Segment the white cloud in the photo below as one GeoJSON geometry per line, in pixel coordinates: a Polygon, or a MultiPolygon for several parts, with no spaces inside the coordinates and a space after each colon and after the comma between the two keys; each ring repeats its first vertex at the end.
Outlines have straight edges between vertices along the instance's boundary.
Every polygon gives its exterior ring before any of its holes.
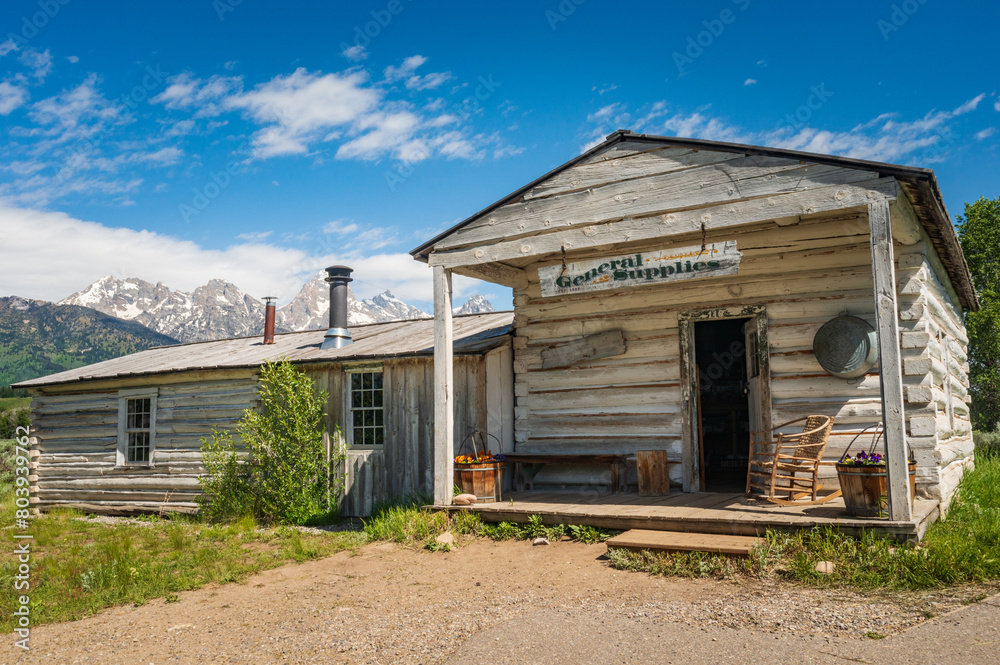
{"type": "Polygon", "coordinates": [[[1000,112],[1000,98],[998,98],[996,102],[994,104],[994,110],[1000,112]]]}
{"type": "Polygon", "coordinates": [[[178,148],[172,146],[170,147],[165,147],[155,151],[147,153],[134,153],[128,157],[134,161],[141,161],[163,166],[176,164],[183,155],[183,151],[178,148]]]}
{"type": "Polygon", "coordinates": [[[75,64],[79,62],[79,57],[74,55],[70,55],[72,56],[67,56],[66,59],[69,63],[75,64]]]}
{"type": "MultiPolygon", "coordinates": [[[[639,117],[630,127],[638,132],[761,145],[887,162],[911,160],[925,165],[944,160],[949,146],[954,140],[951,120],[975,111],[986,95],[980,94],[949,110],[933,110],[918,119],[904,120],[895,113],[884,113],[844,131],[820,129],[807,122],[795,125],[783,122],[771,130],[750,130],[710,115],[707,107],[691,112],[674,111],[666,102],[661,101],[638,110],[639,117]]],[[[599,144],[612,127],[607,119],[613,116],[616,120],[630,117],[626,107],[604,106],[588,116],[588,121],[598,123],[597,127],[586,133],[586,149],[599,144]]]]}
{"type": "MultiPolygon", "coordinates": [[[[289,301],[309,278],[326,266],[341,263],[355,268],[355,292],[360,298],[369,297],[386,287],[403,300],[427,302],[432,299],[431,270],[406,253],[374,252],[372,247],[345,248],[337,243],[319,243],[309,251],[268,244],[257,238],[222,249],[207,249],[194,242],[154,232],[111,227],[79,220],[60,212],[49,212],[13,207],[0,202],[0,244],[7,259],[3,294],[57,301],[109,274],[160,282],[174,289],[191,290],[215,277],[227,280],[253,296],[277,293],[281,304],[289,301]]],[[[455,278],[456,297],[483,289],[475,280],[455,278]]]]}
{"type": "Polygon", "coordinates": [[[0,43],[0,57],[4,56],[11,52],[18,50],[16,42],[12,39],[8,39],[0,43]]]}
{"type": "Polygon", "coordinates": [[[744,86],[751,86],[756,84],[758,80],[751,78],[749,78],[744,81],[744,86]]]}
{"type": "Polygon", "coordinates": [[[217,116],[225,110],[219,103],[226,97],[241,90],[243,83],[241,77],[229,77],[214,75],[206,80],[199,79],[188,71],[168,78],[168,87],[161,93],[149,101],[155,104],[162,104],[169,109],[196,109],[196,117],[217,116]]]}
{"type": "Polygon", "coordinates": [[[343,235],[352,234],[359,230],[358,225],[341,219],[328,222],[324,227],[322,231],[325,234],[330,234],[343,235]]]}
{"type": "Polygon", "coordinates": [[[92,74],[76,88],[42,100],[33,105],[30,115],[35,122],[44,125],[56,125],[62,140],[70,140],[78,134],[89,135],[99,130],[104,122],[116,119],[120,112],[101,93],[97,87],[97,77],[92,74]],[[72,134],[67,130],[78,130],[72,134]]]}
{"type": "Polygon", "coordinates": [[[414,75],[407,79],[405,85],[408,89],[421,91],[423,90],[434,89],[440,86],[452,78],[451,72],[434,72],[422,76],[418,75],[414,75]]]}
{"type": "Polygon", "coordinates": [[[593,86],[591,91],[596,91],[599,95],[603,96],[605,93],[613,91],[619,87],[615,84],[612,84],[604,88],[600,88],[597,86],[593,86]]]}
{"type": "Polygon", "coordinates": [[[51,72],[52,66],[52,59],[49,49],[41,52],[31,48],[26,48],[21,54],[20,58],[21,63],[32,70],[31,75],[40,82],[51,72]]]}
{"type": "Polygon", "coordinates": [[[410,77],[415,71],[419,67],[427,62],[427,58],[420,55],[414,55],[404,59],[402,63],[399,67],[391,66],[386,67],[384,71],[384,76],[387,82],[392,82],[410,77]]]}
{"type": "Polygon", "coordinates": [[[349,60],[356,62],[366,59],[368,57],[368,53],[365,47],[361,45],[355,45],[347,48],[342,51],[342,55],[349,60]]]}
{"type": "Polygon", "coordinates": [[[974,135],[977,140],[984,140],[992,136],[996,133],[996,127],[990,127],[985,129],[978,132],[974,135]]]}
{"type": "Polygon", "coordinates": [[[235,237],[240,240],[245,240],[253,242],[259,242],[264,240],[272,234],[272,231],[265,231],[261,232],[253,232],[241,233],[235,237]]]}
{"type": "Polygon", "coordinates": [[[396,157],[408,161],[420,161],[405,158],[403,153],[412,148],[411,139],[422,122],[419,117],[407,110],[391,113],[376,113],[362,119],[359,123],[362,130],[369,129],[366,133],[341,145],[336,154],[338,159],[346,159],[358,157],[369,159],[374,159],[388,151],[393,151],[396,157]]]}
{"type": "Polygon", "coordinates": [[[363,72],[347,72],[340,74],[309,73],[302,67],[289,76],[275,78],[251,91],[230,97],[226,102],[230,107],[243,109],[259,123],[268,125],[254,135],[255,156],[267,157],[308,153],[308,143],[319,138],[334,128],[354,123],[377,106],[381,96],[378,91],[364,86],[368,76],[363,72]]]}
{"type": "Polygon", "coordinates": [[[11,84],[7,80],[0,83],[0,115],[6,116],[24,104],[28,98],[28,92],[24,87],[11,84]]]}

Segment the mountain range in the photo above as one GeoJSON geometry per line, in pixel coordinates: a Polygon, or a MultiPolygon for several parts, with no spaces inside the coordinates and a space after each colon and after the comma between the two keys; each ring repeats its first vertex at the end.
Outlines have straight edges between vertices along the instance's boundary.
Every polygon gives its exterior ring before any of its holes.
{"type": "Polygon", "coordinates": [[[54,373],[125,355],[153,347],[177,343],[176,339],[156,332],[136,322],[123,320],[85,307],[65,305],[16,297],[0,297],[0,386],[54,373]]]}
{"type": "MultiPolygon", "coordinates": [[[[263,334],[264,302],[246,294],[233,284],[219,279],[214,279],[190,292],[172,290],[161,283],[153,284],[137,278],[118,278],[107,276],[62,300],[57,304],[87,307],[111,316],[141,324],[152,330],[184,342],[200,341],[263,334]]],[[[276,313],[276,332],[282,332],[326,328],[329,324],[329,285],[324,281],[325,271],[314,276],[289,303],[279,308],[276,313]]],[[[348,290],[348,323],[353,326],[396,320],[427,318],[429,314],[400,300],[387,290],[369,299],[359,300],[348,290]]],[[[458,315],[494,311],[492,305],[482,295],[475,295],[455,311],[458,315]]]]}

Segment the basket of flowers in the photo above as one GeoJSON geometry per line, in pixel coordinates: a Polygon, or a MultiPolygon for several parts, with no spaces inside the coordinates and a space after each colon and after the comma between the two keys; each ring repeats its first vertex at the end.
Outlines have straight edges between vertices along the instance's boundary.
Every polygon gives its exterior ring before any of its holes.
{"type": "Polygon", "coordinates": [[[505,464],[503,454],[494,454],[487,448],[478,449],[475,442],[475,438],[478,433],[473,433],[466,441],[472,440],[472,454],[459,454],[454,459],[454,484],[460,489],[462,494],[471,494],[477,497],[477,502],[488,502],[499,501],[502,497],[503,475],[505,464]]]}
{"type": "MultiPolygon", "coordinates": [[[[849,515],[860,517],[881,517],[887,514],[888,502],[888,488],[886,462],[884,456],[874,451],[882,433],[882,423],[874,427],[873,441],[868,450],[862,450],[855,455],[850,455],[850,445],[836,465],[837,472],[845,507],[849,515]]],[[[911,460],[908,465],[909,493],[911,504],[915,495],[916,462],[911,460]]],[[[873,428],[866,428],[863,433],[873,428]]]]}

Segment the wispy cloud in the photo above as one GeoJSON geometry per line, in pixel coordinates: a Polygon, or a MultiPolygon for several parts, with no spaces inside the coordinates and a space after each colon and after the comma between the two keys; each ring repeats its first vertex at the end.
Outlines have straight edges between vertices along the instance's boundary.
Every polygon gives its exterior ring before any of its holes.
{"type": "Polygon", "coordinates": [[[162,104],[169,109],[195,109],[195,117],[204,117],[217,116],[225,110],[221,104],[226,97],[242,89],[243,82],[241,77],[230,77],[215,75],[205,80],[200,79],[189,72],[168,78],[168,87],[161,93],[150,100],[153,104],[162,104]]]}
{"type": "Polygon", "coordinates": [[[367,58],[368,57],[368,53],[366,49],[363,45],[355,45],[347,48],[342,51],[342,55],[346,58],[354,62],[358,62],[367,58]]]}
{"type": "Polygon", "coordinates": [[[747,78],[744,82],[743,86],[751,86],[757,84],[758,80],[751,78],[747,78]]]}
{"type": "Polygon", "coordinates": [[[236,238],[240,240],[244,240],[252,242],[260,242],[272,235],[272,231],[264,231],[260,232],[250,232],[238,234],[236,238]]]}
{"type": "Polygon", "coordinates": [[[25,104],[28,98],[28,93],[26,88],[22,86],[13,84],[7,81],[4,81],[0,83],[0,115],[8,115],[15,110],[25,104]]]}
{"type": "Polygon", "coordinates": [[[709,108],[692,111],[677,110],[664,100],[639,108],[633,114],[621,104],[605,105],[587,116],[588,123],[596,126],[586,131],[587,148],[600,143],[604,136],[618,126],[628,126],[637,132],[772,146],[825,154],[832,154],[879,161],[904,161],[910,157],[929,164],[943,159],[947,144],[953,141],[951,124],[958,118],[974,112],[986,96],[980,93],[952,109],[930,111],[920,118],[906,119],[895,113],[884,113],[846,130],[826,130],[804,123],[794,126],[784,122],[771,129],[753,130],[712,115],[709,108]]]}
{"type": "Polygon", "coordinates": [[[52,59],[49,49],[41,52],[31,48],[26,48],[21,54],[19,60],[23,64],[30,70],[30,75],[39,83],[43,81],[52,70],[52,59]]]}

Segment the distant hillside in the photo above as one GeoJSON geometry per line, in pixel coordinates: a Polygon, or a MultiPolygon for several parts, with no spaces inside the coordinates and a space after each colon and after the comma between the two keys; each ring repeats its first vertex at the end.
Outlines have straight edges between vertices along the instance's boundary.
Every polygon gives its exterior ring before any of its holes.
{"type": "Polygon", "coordinates": [[[0,298],[0,386],[38,377],[122,356],[152,347],[177,343],[175,339],[151,330],[140,324],[119,319],[85,307],[70,305],[59,305],[14,296],[0,298]]]}

